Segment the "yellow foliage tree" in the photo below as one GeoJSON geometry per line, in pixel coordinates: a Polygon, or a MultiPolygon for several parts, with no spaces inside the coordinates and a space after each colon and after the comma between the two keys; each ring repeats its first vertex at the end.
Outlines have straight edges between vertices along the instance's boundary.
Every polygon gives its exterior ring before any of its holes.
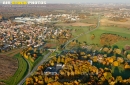
{"type": "Polygon", "coordinates": [[[104,52],[108,52],[109,50],[109,48],[105,47],[103,49],[104,52]]]}
{"type": "Polygon", "coordinates": [[[97,62],[98,59],[97,56],[94,56],[92,60],[94,61],[92,62],[97,62]]]}
{"type": "Polygon", "coordinates": [[[44,85],[44,81],[43,80],[39,80],[41,81],[38,81],[38,84],[40,85],[44,85]]]}
{"type": "Polygon", "coordinates": [[[119,62],[118,61],[114,61],[113,64],[114,66],[118,66],[119,64],[119,62]]]}
{"type": "Polygon", "coordinates": [[[122,79],[123,80],[121,76],[117,76],[116,79],[117,81],[121,81],[122,83],[122,79]]]}
{"type": "Polygon", "coordinates": [[[124,67],[126,69],[130,69],[130,67],[127,63],[124,67]]]}
{"type": "Polygon", "coordinates": [[[121,49],[116,49],[116,53],[119,54],[121,54],[121,49]]]}
{"type": "Polygon", "coordinates": [[[128,58],[130,61],[130,54],[128,54],[127,56],[127,60],[128,58]]]}
{"type": "Polygon", "coordinates": [[[117,60],[119,63],[123,63],[124,61],[124,59],[119,57],[118,56],[117,60]]]}
{"type": "Polygon", "coordinates": [[[114,59],[111,57],[108,59],[109,63],[113,63],[114,59]]]}
{"type": "Polygon", "coordinates": [[[103,74],[106,80],[107,78],[107,80],[112,77],[112,74],[110,72],[107,72],[103,73],[103,74]]]}
{"type": "Polygon", "coordinates": [[[27,60],[29,58],[26,54],[26,53],[25,51],[24,56],[27,60]]]}

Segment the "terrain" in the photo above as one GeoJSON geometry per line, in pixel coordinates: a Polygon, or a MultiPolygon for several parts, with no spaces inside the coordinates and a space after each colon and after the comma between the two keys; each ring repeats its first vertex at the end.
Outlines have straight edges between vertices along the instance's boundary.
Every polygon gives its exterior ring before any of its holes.
{"type": "MultiPolygon", "coordinates": [[[[81,75],[84,74],[72,69],[71,70],[73,64],[77,70],[79,68],[75,66],[81,65],[84,69],[80,68],[82,72],[90,70],[92,75],[95,71],[91,69],[93,68],[100,71],[101,71],[101,75],[97,73],[96,75],[101,76],[100,78],[103,82],[107,82],[104,79],[110,80],[106,76],[106,72],[110,71],[110,75],[114,82],[116,82],[116,76],[121,73],[117,69],[117,68],[122,71],[121,76],[126,76],[127,79],[130,76],[125,73],[129,73],[130,65],[128,65],[127,60],[129,61],[130,47],[130,20],[129,16],[124,18],[123,19],[121,14],[125,12],[118,10],[122,6],[117,6],[105,8],[106,6],[101,5],[101,7],[96,5],[87,5],[61,4],[51,4],[44,7],[34,7],[33,9],[28,7],[20,7],[14,8],[16,7],[8,8],[10,7],[4,8],[6,7],[1,6],[0,12],[1,20],[10,20],[16,17],[32,17],[47,16],[64,14],[75,15],[79,15],[80,19],[76,21],[72,22],[66,22],[65,20],[62,22],[55,22],[40,24],[42,26],[46,26],[49,28],[48,32],[51,31],[50,33],[45,33],[45,35],[48,35],[48,39],[45,39],[46,44],[39,50],[39,48],[35,48],[31,46],[27,47],[24,49],[16,49],[6,52],[0,53],[0,85],[8,84],[11,85],[15,85],[19,83],[24,77],[26,78],[26,85],[33,84],[39,85],[40,83],[44,84],[57,85],[57,79],[60,84],[64,82],[65,85],[70,83],[78,85],[81,78],[82,82],[88,83],[88,85],[93,85],[89,82],[94,82],[92,76],[90,76],[92,81],[86,82],[83,80],[89,81],[89,78],[85,75],[81,75]],[[50,66],[54,66],[54,63],[60,63],[67,64],[65,68],[61,70],[60,75],[52,76],[45,76],[43,75],[46,68],[50,66]],[[37,69],[33,74],[30,74],[30,71],[34,68],[36,69],[37,65],[48,52],[47,49],[53,49],[51,56],[46,56],[52,60],[48,60],[46,64],[44,60],[44,64],[40,65],[37,69]],[[111,18],[105,16],[109,11],[113,14],[117,10],[119,11],[118,18],[113,18],[114,14],[111,18]],[[55,29],[64,31],[57,36],[57,33],[55,36],[53,31],[57,31],[55,29]],[[92,60],[97,67],[91,66],[87,59],[92,60]],[[97,62],[99,57],[96,57],[101,55],[105,61],[97,62]],[[67,48],[62,48],[68,41],[72,41],[65,47],[67,48]],[[32,75],[31,76],[27,78],[25,76],[28,74],[32,75]],[[100,54],[93,56],[94,52],[100,54]],[[73,81],[75,77],[80,80],[73,81]],[[100,21],[98,18],[99,14],[101,16],[100,21]],[[72,82],[68,81],[68,79],[72,80],[72,82]],[[65,51],[67,53],[62,55],[65,51]],[[92,68],[85,68],[89,66],[92,68]],[[74,48],[77,51],[73,51],[74,48]],[[114,68],[115,72],[112,72],[114,68]],[[117,70],[118,74],[115,74],[117,70]],[[114,80],[112,77],[114,74],[114,80]],[[75,72],[76,75],[74,75],[74,70],[75,72]],[[64,36],[68,35],[69,37],[64,36]],[[127,49],[125,49],[127,45],[127,49]],[[111,68],[110,70],[107,68],[111,68]],[[66,51],[69,50],[69,52],[66,51]],[[111,53],[108,52],[111,51],[111,53]]],[[[129,78],[125,81],[129,82],[129,78]]],[[[122,16],[124,17],[127,12],[122,16]]],[[[35,40],[41,39],[40,37],[35,40]]],[[[121,81],[123,81],[124,83],[125,79],[121,81]]],[[[36,34],[39,35],[39,33],[36,34]]]]}
{"type": "MultiPolygon", "coordinates": [[[[10,77],[14,75],[14,74],[18,68],[18,63],[17,59],[15,59],[11,57],[4,55],[0,55],[0,68],[1,66],[0,73],[0,79],[4,80],[6,80],[10,77]]],[[[2,80],[0,80],[0,81],[1,81],[2,80]]]]}

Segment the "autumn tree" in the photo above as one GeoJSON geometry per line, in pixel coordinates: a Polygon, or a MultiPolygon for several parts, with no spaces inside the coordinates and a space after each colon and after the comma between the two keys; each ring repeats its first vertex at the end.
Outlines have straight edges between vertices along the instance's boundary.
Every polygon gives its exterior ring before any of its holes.
{"type": "Polygon", "coordinates": [[[92,41],[95,37],[94,33],[92,36],[91,34],[91,39],[92,41]]]}

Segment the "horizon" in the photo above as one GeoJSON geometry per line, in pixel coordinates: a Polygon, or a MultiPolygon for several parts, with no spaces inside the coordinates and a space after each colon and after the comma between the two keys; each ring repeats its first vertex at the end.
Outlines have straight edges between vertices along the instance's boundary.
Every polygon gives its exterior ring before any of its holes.
{"type": "MultiPolygon", "coordinates": [[[[81,4],[94,3],[98,3],[96,4],[101,3],[128,3],[129,5],[130,1],[130,0],[108,0],[110,1],[106,0],[97,0],[99,1],[95,0],[86,0],[88,1],[84,0],[75,0],[77,1],[73,0],[69,1],[69,0],[64,1],[62,0],[63,1],[59,0],[37,0],[40,1],[46,1],[47,4],[81,4]]],[[[14,1],[12,0],[0,0],[0,4],[4,3],[2,2],[5,1],[14,1]]],[[[20,1],[38,1],[36,0],[17,0],[20,1]]]]}

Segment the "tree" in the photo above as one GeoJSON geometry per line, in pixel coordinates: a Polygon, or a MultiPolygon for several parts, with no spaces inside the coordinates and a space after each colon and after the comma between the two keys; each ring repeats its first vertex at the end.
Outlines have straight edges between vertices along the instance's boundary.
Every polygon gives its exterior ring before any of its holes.
{"type": "Polygon", "coordinates": [[[57,60],[57,63],[60,63],[61,61],[60,55],[57,60]]]}
{"type": "Polygon", "coordinates": [[[30,77],[26,79],[26,85],[34,84],[33,78],[30,77]]]}
{"type": "Polygon", "coordinates": [[[127,64],[123,67],[126,69],[130,69],[130,65],[127,64]]]}
{"type": "Polygon", "coordinates": [[[111,57],[108,59],[109,63],[113,63],[114,59],[111,57]]]}
{"type": "Polygon", "coordinates": [[[56,82],[59,78],[59,76],[57,75],[55,75],[55,80],[56,82]]]}
{"type": "Polygon", "coordinates": [[[52,60],[50,60],[49,63],[51,66],[54,66],[54,61],[52,60]]]}
{"type": "Polygon", "coordinates": [[[93,58],[93,62],[97,62],[98,59],[97,56],[94,56],[93,58]]]}
{"type": "Polygon", "coordinates": [[[74,85],[79,85],[79,82],[75,80],[74,83],[74,85]]]}
{"type": "Polygon", "coordinates": [[[112,74],[110,72],[107,72],[103,73],[103,74],[106,80],[107,78],[107,80],[112,77],[112,74]]]}
{"type": "Polygon", "coordinates": [[[47,76],[46,75],[44,79],[45,83],[48,83],[49,80],[47,76]]]}
{"type": "Polygon", "coordinates": [[[118,66],[119,65],[118,61],[114,61],[113,64],[114,66],[118,66]]]}
{"type": "Polygon", "coordinates": [[[71,74],[71,76],[74,76],[74,71],[72,69],[71,74]]]}
{"type": "Polygon", "coordinates": [[[37,70],[43,70],[43,66],[41,65],[39,66],[38,66],[37,70]]]}
{"type": "Polygon", "coordinates": [[[120,49],[116,49],[116,53],[119,54],[121,54],[121,50],[120,49]]]}
{"type": "Polygon", "coordinates": [[[61,62],[64,63],[65,61],[64,57],[61,57],[61,62]]]}
{"type": "Polygon", "coordinates": [[[117,60],[119,63],[123,63],[124,61],[124,59],[120,57],[118,57],[117,60]]]}
{"type": "Polygon", "coordinates": [[[91,37],[91,39],[92,41],[95,37],[94,33],[91,37]]]}
{"type": "Polygon", "coordinates": [[[121,81],[123,80],[121,76],[117,76],[116,78],[116,82],[117,81],[123,82],[121,81]]]}
{"type": "Polygon", "coordinates": [[[38,83],[40,85],[44,85],[44,81],[43,80],[39,80],[38,83]]]}
{"type": "Polygon", "coordinates": [[[128,54],[127,56],[127,60],[128,58],[130,61],[130,54],[128,54]]]}
{"type": "Polygon", "coordinates": [[[64,76],[65,74],[66,73],[62,70],[60,70],[60,75],[64,76]]]}
{"type": "Polygon", "coordinates": [[[33,55],[34,58],[37,58],[37,54],[35,52],[33,55]]]}
{"type": "Polygon", "coordinates": [[[38,77],[34,77],[36,83],[37,81],[38,83],[38,77]]]}
{"type": "Polygon", "coordinates": [[[51,78],[48,78],[48,83],[51,82],[55,81],[52,79],[54,78],[49,77],[51,78]]]}
{"type": "Polygon", "coordinates": [[[70,76],[70,72],[68,70],[67,72],[67,76],[70,76]]]}
{"type": "Polygon", "coordinates": [[[103,49],[104,52],[108,52],[109,50],[109,48],[105,47],[103,49]]]}

